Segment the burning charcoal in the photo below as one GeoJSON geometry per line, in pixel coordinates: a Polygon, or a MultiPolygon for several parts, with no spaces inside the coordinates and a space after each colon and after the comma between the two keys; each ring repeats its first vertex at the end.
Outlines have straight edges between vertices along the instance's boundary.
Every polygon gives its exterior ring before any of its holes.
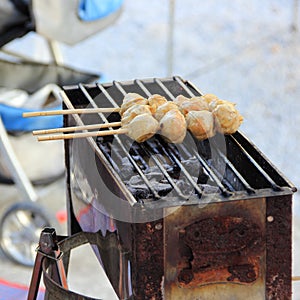
{"type": "Polygon", "coordinates": [[[219,188],[216,186],[214,186],[206,184],[201,184],[200,186],[202,187],[203,191],[203,193],[211,194],[215,193],[219,193],[219,188]]]}
{"type": "Polygon", "coordinates": [[[141,200],[149,198],[152,196],[148,189],[146,188],[137,188],[129,186],[128,185],[128,189],[137,200],[141,200]]]}
{"type": "Polygon", "coordinates": [[[184,168],[188,170],[190,175],[193,176],[198,177],[199,172],[202,172],[203,170],[201,165],[199,161],[196,157],[189,158],[191,159],[181,161],[181,163],[184,167],[184,168]]]}
{"type": "Polygon", "coordinates": [[[208,182],[209,178],[209,176],[203,172],[201,172],[198,177],[197,182],[199,184],[206,184],[208,182]]]}
{"type": "Polygon", "coordinates": [[[172,189],[172,188],[170,184],[162,183],[158,183],[155,187],[156,190],[160,196],[167,196],[170,192],[172,189]]]}
{"type": "Polygon", "coordinates": [[[133,176],[129,179],[128,184],[132,186],[141,185],[145,185],[144,181],[142,179],[139,175],[134,175],[136,176],[133,176]]]}
{"type": "Polygon", "coordinates": [[[148,180],[152,181],[157,182],[161,181],[164,177],[162,173],[160,172],[149,172],[151,173],[147,173],[146,176],[148,180]]]}
{"type": "Polygon", "coordinates": [[[180,174],[181,170],[179,166],[175,164],[171,165],[168,165],[165,167],[169,175],[174,179],[178,179],[180,176],[180,174]]]}
{"type": "Polygon", "coordinates": [[[135,173],[134,169],[132,165],[127,157],[126,157],[122,159],[122,167],[120,169],[122,178],[125,179],[127,179],[134,175],[135,173]]]}

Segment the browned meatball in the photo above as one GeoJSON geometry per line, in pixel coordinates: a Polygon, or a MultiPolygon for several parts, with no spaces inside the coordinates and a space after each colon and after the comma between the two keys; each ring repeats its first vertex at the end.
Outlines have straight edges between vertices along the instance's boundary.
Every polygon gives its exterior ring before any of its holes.
{"type": "Polygon", "coordinates": [[[160,121],[159,126],[160,124],[160,132],[161,134],[167,142],[174,143],[181,143],[184,139],[186,135],[186,122],[184,117],[181,112],[177,109],[172,109],[167,112],[160,121]]]}
{"type": "Polygon", "coordinates": [[[186,118],[187,126],[188,130],[193,134],[193,136],[199,140],[203,140],[207,138],[209,138],[215,135],[214,118],[213,114],[211,112],[202,110],[204,111],[191,111],[187,114],[186,118]]]}

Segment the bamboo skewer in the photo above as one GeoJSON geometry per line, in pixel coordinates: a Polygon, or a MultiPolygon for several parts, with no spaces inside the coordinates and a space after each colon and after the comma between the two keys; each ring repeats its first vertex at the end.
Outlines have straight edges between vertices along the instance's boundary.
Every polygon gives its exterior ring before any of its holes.
{"type": "Polygon", "coordinates": [[[104,136],[116,134],[126,134],[128,133],[128,129],[122,128],[114,130],[97,131],[91,132],[86,132],[70,134],[52,135],[38,137],[38,141],[43,141],[58,140],[62,140],[80,138],[91,137],[104,136]]]}
{"type": "Polygon", "coordinates": [[[85,114],[98,113],[102,113],[119,112],[121,108],[117,107],[113,107],[109,108],[92,108],[76,109],[56,110],[45,111],[27,112],[23,113],[22,117],[27,117],[46,116],[62,115],[75,114],[85,114]]]}
{"type": "Polygon", "coordinates": [[[293,276],[292,279],[292,281],[300,281],[300,276],[293,276]]]}
{"type": "Polygon", "coordinates": [[[114,122],[110,123],[96,124],[77,126],[65,127],[61,128],[57,128],[42,130],[36,130],[32,131],[32,134],[35,135],[42,135],[56,133],[70,132],[74,131],[87,130],[99,129],[113,127],[121,126],[121,122],[114,122]]]}

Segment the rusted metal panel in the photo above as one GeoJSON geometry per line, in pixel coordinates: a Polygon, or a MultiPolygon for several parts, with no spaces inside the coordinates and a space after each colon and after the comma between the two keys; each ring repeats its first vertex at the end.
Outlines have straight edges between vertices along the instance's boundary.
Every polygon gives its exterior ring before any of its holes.
{"type": "Polygon", "coordinates": [[[137,300],[156,300],[163,299],[162,289],[162,285],[164,273],[164,257],[162,240],[163,242],[163,220],[159,220],[157,221],[140,224],[135,224],[133,227],[135,239],[133,241],[133,255],[131,263],[132,273],[132,278],[133,298],[137,300]]]}
{"type": "Polygon", "coordinates": [[[292,266],[292,248],[291,250],[292,242],[292,196],[279,196],[277,197],[273,197],[267,198],[266,211],[267,222],[266,227],[266,254],[267,258],[266,277],[266,299],[269,300],[281,299],[286,300],[292,299],[292,286],[291,282],[292,266]]]}
{"type": "Polygon", "coordinates": [[[201,208],[190,206],[183,206],[165,219],[164,232],[165,260],[164,299],[199,299],[203,300],[226,299],[265,299],[265,266],[266,262],[265,249],[265,197],[249,201],[245,200],[223,203],[214,203],[201,208]]]}

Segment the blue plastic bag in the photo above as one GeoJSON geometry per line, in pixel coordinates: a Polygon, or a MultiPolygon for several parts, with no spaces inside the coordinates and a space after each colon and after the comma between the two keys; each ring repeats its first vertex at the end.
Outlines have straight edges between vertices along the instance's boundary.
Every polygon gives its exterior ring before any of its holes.
{"type": "MultiPolygon", "coordinates": [[[[25,118],[21,115],[25,112],[31,112],[35,110],[30,109],[20,108],[9,106],[4,104],[0,104],[0,115],[2,119],[4,125],[7,131],[29,131],[42,129],[57,128],[63,126],[63,115],[54,116],[25,118]]],[[[62,109],[62,105],[52,108],[53,110],[62,109]]]]}
{"type": "Polygon", "coordinates": [[[81,20],[86,21],[94,21],[105,17],[119,9],[123,2],[123,0],[81,0],[79,4],[78,10],[78,14],[81,20]]]}

